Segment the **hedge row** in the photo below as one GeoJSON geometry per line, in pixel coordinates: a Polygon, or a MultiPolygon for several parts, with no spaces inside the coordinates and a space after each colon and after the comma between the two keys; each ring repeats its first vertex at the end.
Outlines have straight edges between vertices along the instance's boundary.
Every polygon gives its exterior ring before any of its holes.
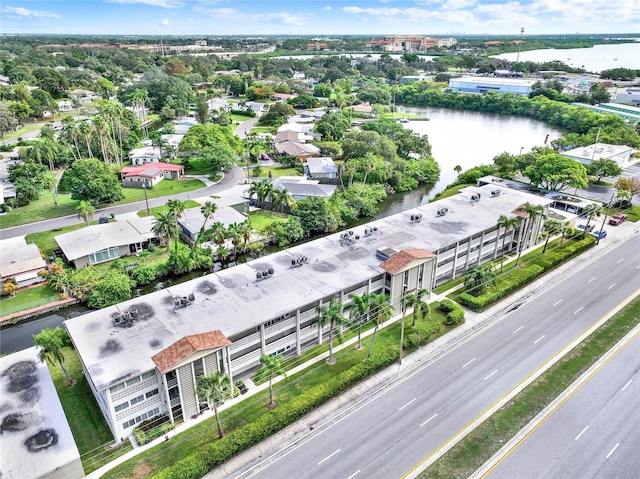
{"type": "Polygon", "coordinates": [[[144,430],[144,428],[139,426],[135,428],[133,432],[136,439],[139,445],[144,445],[148,443],[157,438],[161,437],[170,431],[174,429],[175,424],[171,423],[165,415],[161,419],[166,422],[147,430],[144,430]]]}
{"type": "Polygon", "coordinates": [[[373,354],[370,358],[337,375],[329,381],[309,389],[304,393],[279,406],[275,409],[266,413],[256,420],[231,432],[225,437],[210,444],[207,448],[190,455],[168,468],[161,471],[152,477],[159,479],[198,479],[217,466],[228,460],[234,455],[247,449],[293,423],[328,400],[349,388],[379,370],[392,364],[398,359],[399,355],[397,348],[392,348],[373,354]]]}
{"type": "Polygon", "coordinates": [[[478,311],[510,294],[533,280],[544,272],[544,268],[538,265],[532,265],[524,269],[512,270],[506,278],[500,281],[490,289],[481,295],[477,296],[467,293],[463,293],[458,296],[459,301],[466,306],[473,310],[478,311]]]}
{"type": "Polygon", "coordinates": [[[445,299],[440,303],[439,308],[440,310],[447,313],[445,324],[450,326],[456,324],[464,322],[464,310],[461,306],[454,302],[449,299],[445,299]]]}
{"type": "Polygon", "coordinates": [[[405,348],[418,347],[427,344],[432,336],[440,334],[445,327],[439,322],[435,322],[433,323],[427,323],[425,327],[420,328],[415,331],[410,333],[404,341],[403,345],[405,348]]]}
{"type": "Polygon", "coordinates": [[[596,240],[593,236],[589,235],[578,241],[568,242],[561,247],[546,253],[535,260],[534,264],[524,269],[512,270],[506,275],[505,279],[501,280],[493,287],[481,295],[475,296],[468,293],[463,293],[458,296],[459,302],[473,310],[478,311],[482,310],[491,304],[503,298],[532,281],[545,272],[550,270],[568,260],[576,256],[583,251],[593,246],[596,240]]]}
{"type": "Polygon", "coordinates": [[[252,117],[250,118],[256,117],[256,113],[255,112],[251,110],[235,109],[231,109],[230,113],[233,114],[243,116],[252,117]]]}

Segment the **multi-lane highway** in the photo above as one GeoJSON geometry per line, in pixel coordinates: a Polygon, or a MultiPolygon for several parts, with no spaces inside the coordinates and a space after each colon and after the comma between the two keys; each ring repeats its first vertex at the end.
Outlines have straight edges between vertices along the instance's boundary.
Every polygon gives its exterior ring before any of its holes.
{"type": "Polygon", "coordinates": [[[564,478],[637,478],[640,470],[640,455],[637,448],[640,443],[640,415],[638,411],[638,400],[640,393],[640,331],[636,331],[615,355],[585,378],[585,383],[556,408],[552,408],[530,434],[515,443],[489,473],[481,476],[496,479],[517,477],[521,479],[564,478]]]}
{"type": "Polygon", "coordinates": [[[506,316],[386,389],[328,427],[271,456],[267,455],[236,473],[234,477],[285,478],[384,478],[401,477],[428,456],[438,451],[448,439],[471,422],[554,356],[565,346],[639,289],[640,258],[637,253],[637,235],[593,260],[549,281],[548,288],[506,316]]]}

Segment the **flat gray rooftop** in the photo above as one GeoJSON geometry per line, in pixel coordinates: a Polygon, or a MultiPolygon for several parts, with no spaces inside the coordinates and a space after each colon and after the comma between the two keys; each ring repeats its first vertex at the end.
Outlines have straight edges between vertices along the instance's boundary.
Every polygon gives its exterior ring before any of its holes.
{"type": "Polygon", "coordinates": [[[152,356],[187,335],[219,330],[233,340],[267,321],[380,275],[384,272],[375,251],[388,246],[396,250],[421,248],[434,252],[477,233],[495,226],[500,215],[514,216],[510,213],[526,202],[547,205],[553,200],[502,187],[500,196],[491,198],[490,191],[497,189],[493,184],[482,187],[467,187],[457,195],[354,228],[354,237],[359,234],[361,238],[346,246],[337,233],[242,264],[69,320],[65,322],[80,355],[98,389],[104,389],[129,377],[153,369],[152,356]],[[139,317],[129,328],[115,327],[112,322],[113,315],[132,308],[138,309],[139,317]],[[196,298],[191,306],[175,309],[173,298],[187,296],[192,293],[196,298]],[[291,260],[302,255],[308,257],[308,265],[291,269],[291,260]],[[274,274],[267,279],[256,281],[256,273],[273,268],[274,274]],[[420,223],[410,225],[410,216],[419,213],[423,215],[420,223]],[[479,192],[482,196],[481,202],[473,203],[470,196],[479,192]],[[377,226],[377,232],[365,237],[363,230],[377,226]],[[446,216],[437,216],[437,210],[447,208],[446,216]]]}
{"type": "Polygon", "coordinates": [[[144,243],[147,239],[144,235],[140,234],[132,225],[125,221],[93,225],[53,237],[69,260],[74,260],[111,247],[136,243],[144,243]]]}

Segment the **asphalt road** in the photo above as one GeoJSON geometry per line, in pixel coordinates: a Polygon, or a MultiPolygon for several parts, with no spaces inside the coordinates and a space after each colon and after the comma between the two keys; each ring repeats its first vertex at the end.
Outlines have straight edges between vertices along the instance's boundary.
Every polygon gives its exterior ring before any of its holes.
{"type": "Polygon", "coordinates": [[[329,426],[273,456],[266,455],[232,477],[287,478],[400,478],[427,456],[435,452],[452,436],[511,390],[581,333],[640,287],[637,271],[640,264],[636,236],[592,261],[550,281],[545,291],[521,305],[514,311],[381,392],[329,426]]]}
{"type": "Polygon", "coordinates": [[[640,456],[637,451],[640,440],[640,413],[638,409],[638,399],[640,395],[640,370],[638,366],[640,355],[640,335],[636,335],[580,389],[565,402],[558,410],[539,426],[486,477],[493,479],[510,479],[516,477],[520,479],[591,478],[637,478],[640,470],[640,456]]]}
{"type": "MultiPolygon", "coordinates": [[[[215,185],[196,190],[175,195],[149,199],[149,207],[165,205],[168,199],[173,198],[184,200],[218,194],[228,189],[241,183],[244,179],[244,170],[236,165],[232,170],[226,172],[224,177],[220,182],[215,185]]],[[[62,227],[80,223],[82,220],[75,215],[66,216],[10,228],[0,229],[0,239],[22,236],[32,233],[57,229],[62,227]]],[[[117,216],[124,213],[136,212],[146,208],[145,200],[118,206],[103,208],[96,210],[95,215],[95,219],[104,214],[108,216],[113,213],[117,216]]]]}

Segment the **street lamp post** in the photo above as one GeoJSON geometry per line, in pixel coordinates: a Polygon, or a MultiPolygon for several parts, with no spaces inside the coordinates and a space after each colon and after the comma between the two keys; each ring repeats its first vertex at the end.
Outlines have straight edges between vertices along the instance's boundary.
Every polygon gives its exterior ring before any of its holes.
{"type": "Polygon", "coordinates": [[[404,331],[405,327],[406,305],[406,285],[404,288],[402,302],[402,310],[401,333],[400,339],[399,360],[399,364],[402,364],[403,355],[403,351],[404,331]]]}
{"type": "Polygon", "coordinates": [[[520,40],[518,46],[518,50],[516,62],[517,63],[519,62],[519,58],[523,36],[525,30],[524,27],[521,27],[520,31],[521,35],[520,36],[520,40]]]}

